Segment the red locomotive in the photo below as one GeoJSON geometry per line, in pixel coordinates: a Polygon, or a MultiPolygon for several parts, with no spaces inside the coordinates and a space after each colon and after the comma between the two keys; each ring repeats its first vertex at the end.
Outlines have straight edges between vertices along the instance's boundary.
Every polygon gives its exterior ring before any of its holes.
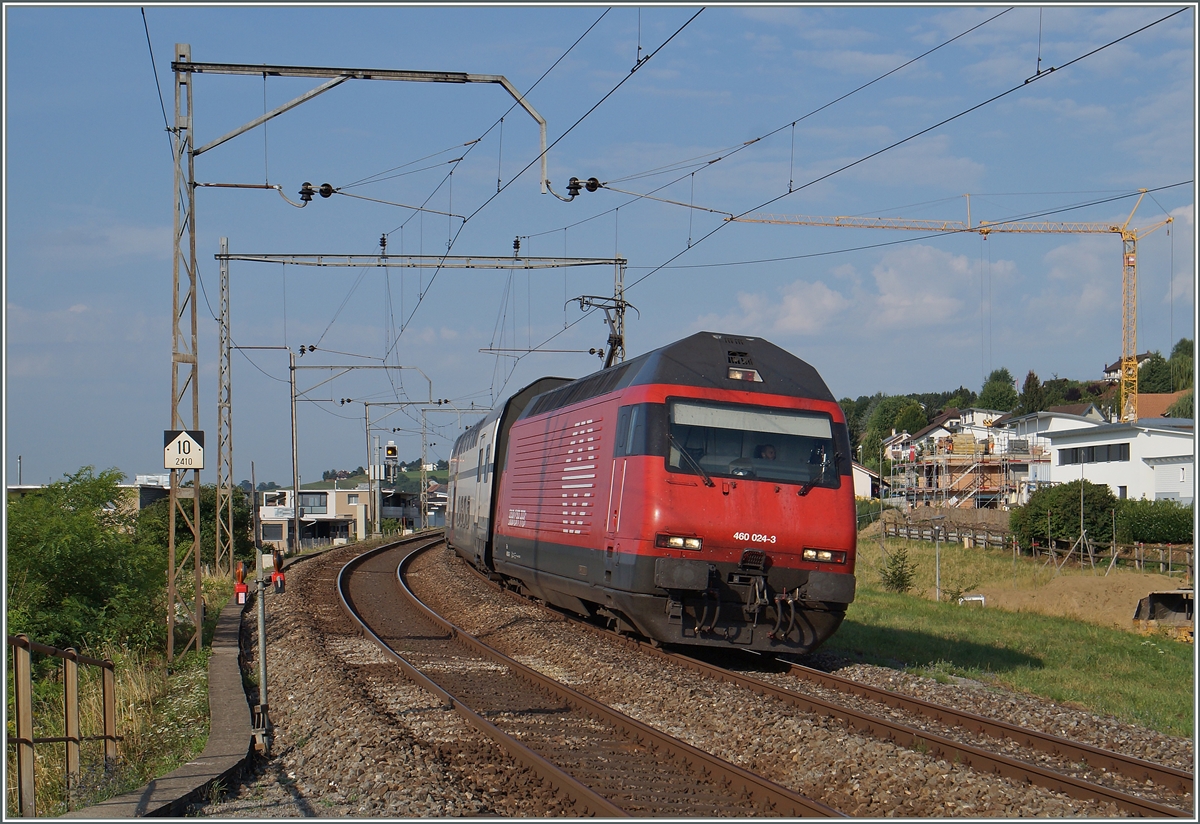
{"type": "Polygon", "coordinates": [[[734,647],[773,652],[809,652],[838,628],[855,593],[856,520],[848,433],[842,411],[814,368],[764,339],[702,332],[581,379],[543,378],[517,393],[458,439],[451,456],[447,540],[461,556],[523,592],[579,614],[607,619],[611,626],[665,643],[734,647]]]}

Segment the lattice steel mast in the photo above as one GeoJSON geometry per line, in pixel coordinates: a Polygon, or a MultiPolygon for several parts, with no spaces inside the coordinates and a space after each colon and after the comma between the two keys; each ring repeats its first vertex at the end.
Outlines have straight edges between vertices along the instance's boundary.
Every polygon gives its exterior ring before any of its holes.
{"type": "MultiPolygon", "coordinates": [[[[192,93],[189,73],[175,69],[175,119],[172,133],[174,152],[174,222],[171,408],[169,430],[199,430],[196,282],[197,276],[194,201],[194,155],[192,149],[192,93]],[[185,421],[181,409],[190,397],[190,423],[185,421]],[[186,314],[190,322],[189,335],[185,335],[181,322],[186,314]]],[[[203,620],[200,551],[200,470],[192,470],[192,486],[184,487],[181,479],[189,471],[171,468],[170,475],[168,544],[167,661],[172,662],[175,656],[174,639],[178,611],[191,616],[194,630],[181,651],[200,650],[203,620]],[[177,518],[181,518],[188,529],[182,547],[177,547],[176,530],[177,518]],[[189,565],[192,572],[192,598],[190,604],[182,587],[189,565]],[[185,502],[191,499],[190,516],[185,502]]],[[[175,62],[190,62],[190,45],[175,44],[175,62]]]]}

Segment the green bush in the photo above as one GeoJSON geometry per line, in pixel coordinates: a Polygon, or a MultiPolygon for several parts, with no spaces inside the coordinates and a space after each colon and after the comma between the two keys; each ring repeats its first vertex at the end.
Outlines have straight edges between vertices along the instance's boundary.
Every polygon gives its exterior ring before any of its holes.
{"type": "Polygon", "coordinates": [[[1151,501],[1141,499],[1123,501],[1117,513],[1117,540],[1122,543],[1132,543],[1136,542],[1153,543],[1189,544],[1193,542],[1193,505],[1182,506],[1179,502],[1167,499],[1151,501]]]}
{"type": "Polygon", "coordinates": [[[45,489],[8,500],[6,610],[9,633],[25,633],[37,642],[60,647],[97,647],[107,642],[145,647],[162,642],[161,622],[165,611],[164,586],[166,567],[166,550],[135,540],[133,508],[124,505],[119,484],[125,476],[114,468],[96,474],[90,465],[45,489]]]}
{"type": "Polygon", "coordinates": [[[1026,505],[1012,510],[1010,517],[1010,527],[1022,547],[1029,547],[1035,539],[1044,545],[1047,538],[1048,524],[1050,540],[1071,545],[1079,536],[1082,486],[1083,525],[1092,541],[1101,541],[1112,535],[1113,513],[1120,504],[1107,485],[1097,484],[1084,480],[1053,486],[1043,486],[1033,493],[1026,505]]]}
{"type": "Polygon", "coordinates": [[[906,546],[902,544],[887,555],[880,571],[880,582],[885,590],[898,593],[907,593],[914,587],[916,575],[916,564],[909,558],[906,546]]]}

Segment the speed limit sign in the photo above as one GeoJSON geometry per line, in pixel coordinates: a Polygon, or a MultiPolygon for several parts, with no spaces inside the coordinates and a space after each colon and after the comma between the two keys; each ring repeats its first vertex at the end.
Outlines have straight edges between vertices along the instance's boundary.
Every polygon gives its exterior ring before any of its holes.
{"type": "Polygon", "coordinates": [[[200,470],[204,468],[204,431],[172,430],[165,430],[164,435],[164,468],[169,469],[194,470],[200,470]]]}

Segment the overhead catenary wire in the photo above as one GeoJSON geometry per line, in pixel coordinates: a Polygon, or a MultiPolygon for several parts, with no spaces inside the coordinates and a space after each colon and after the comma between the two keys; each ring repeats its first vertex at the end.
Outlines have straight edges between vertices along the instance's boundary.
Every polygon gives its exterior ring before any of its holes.
{"type": "MultiPolygon", "coordinates": [[[[740,213],[737,218],[760,210],[769,205],[856,166],[982,108],[1032,84],[1054,74],[1170,19],[1186,10],[1181,8],[1157,20],[1136,29],[1076,57],[1059,66],[1037,75],[986,99],[875,151],[812,179],[791,191],[779,195],[740,213]]],[[[691,245],[682,249],[670,258],[626,287],[627,291],[633,288],[707,239],[723,229],[733,221],[724,221],[691,245]]]]}
{"type": "MultiPolygon", "coordinates": [[[[496,193],[492,195],[482,204],[468,215],[458,229],[448,246],[447,255],[469,221],[495,200],[509,185],[540,160],[542,156],[567,136],[601,105],[627,82],[641,66],[648,62],[679,35],[703,10],[703,8],[694,14],[652,52],[646,56],[642,63],[635,67],[598,101],[582,115],[544,150],[537,155],[515,176],[496,193]]],[[[428,291],[424,289],[396,337],[397,342],[421,306],[428,291]]],[[[435,269],[428,284],[430,288],[443,268],[440,264],[435,269]]]]}
{"type": "MultiPolygon", "coordinates": [[[[794,143],[794,132],[796,124],[860,92],[986,25],[1013,9],[1010,7],[963,31],[865,83],[768,132],[725,149],[718,150],[644,172],[613,179],[602,184],[605,188],[620,192],[608,183],[622,182],[688,167],[694,162],[706,157],[712,158],[697,166],[697,170],[711,166],[763,141],[786,128],[792,128],[794,143]]],[[[651,195],[685,179],[692,172],[688,172],[646,194],[623,192],[635,196],[635,200],[642,198],[658,200],[651,195]]],[[[575,226],[609,213],[611,209],[570,225],[575,226]]],[[[557,231],[558,228],[525,236],[530,237],[557,231]]],[[[793,181],[789,180],[788,194],[794,191],[793,181]]],[[[733,214],[723,210],[710,209],[710,211],[726,214],[733,214]]],[[[663,201],[677,205],[685,205],[676,201],[663,201]]],[[[629,205],[633,200],[621,205],[629,205]]]]}
{"type": "MultiPolygon", "coordinates": [[[[497,124],[502,124],[503,118],[518,105],[515,101],[500,119],[485,131],[483,135],[461,145],[467,148],[460,157],[445,162],[450,164],[450,170],[430,193],[420,207],[416,207],[353,194],[342,190],[351,187],[373,183],[426,170],[421,169],[404,172],[399,171],[414,164],[458,148],[458,146],[452,147],[369,176],[365,177],[334,190],[338,194],[413,210],[413,214],[391,231],[382,233],[385,239],[396,231],[400,230],[403,250],[403,227],[417,214],[423,215],[425,211],[448,215],[448,219],[456,217],[462,221],[457,232],[453,232],[453,225],[448,225],[448,239],[446,245],[446,255],[450,253],[457,238],[466,224],[468,218],[460,215],[453,215],[451,211],[443,212],[426,208],[428,203],[445,184],[451,183],[454,170],[497,124]]],[[[383,355],[379,360],[383,362],[395,351],[401,337],[424,300],[427,291],[422,272],[418,292],[418,298],[407,318],[403,320],[394,337],[386,347],[383,355]]],[[[525,93],[526,95],[544,79],[608,13],[609,9],[606,9],[585,31],[538,79],[525,93]]],[[[440,268],[440,265],[431,277],[429,287],[433,283],[440,268]]],[[[326,329],[327,333],[340,312],[340,308],[326,329]]],[[[403,307],[403,278],[402,276],[401,287],[402,317],[404,312],[403,307]]],[[[497,194],[506,187],[498,187],[497,194]]],[[[347,297],[347,301],[353,292],[353,287],[347,297]]],[[[423,230],[420,237],[423,246],[423,230]]],[[[432,168],[442,164],[435,164],[432,168]]]]}
{"type": "MultiPolygon", "coordinates": [[[[725,221],[694,243],[690,244],[662,263],[650,268],[648,272],[626,287],[628,291],[663,269],[726,267],[736,265],[747,265],[794,260],[840,254],[852,251],[880,248],[914,242],[929,238],[961,233],[968,230],[952,230],[896,240],[863,245],[851,248],[748,261],[672,266],[675,260],[728,225],[729,221],[725,221]]],[[[803,188],[830,177],[906,142],[916,137],[1003,97],[1050,73],[1045,72],[986,100],[936,124],[860,159],[804,184],[803,188]]],[[[1163,22],[1187,9],[1180,9],[1174,12],[1074,58],[1056,69],[1063,69],[1163,22]]],[[[543,341],[535,350],[542,348],[595,312],[594,307],[543,341]]],[[[1134,192],[1096,200],[1090,203],[1068,207],[1068,209],[1080,208],[1084,205],[1095,205],[1127,198],[1139,193],[1134,192]]],[[[754,212],[789,195],[790,191],[743,212],[739,216],[754,212]]],[[[1189,180],[1158,187],[1147,191],[1160,191],[1190,184],[1194,181],[1189,180]]],[[[1064,210],[1050,210],[1034,217],[1053,214],[1064,210]]],[[[575,224],[586,222],[600,217],[602,213],[575,224]]]]}
{"type": "Polygon", "coordinates": [[[168,137],[169,150],[171,155],[174,159],[174,146],[170,136],[172,132],[165,107],[165,103],[154,57],[151,39],[144,7],[140,8],[152,68],[164,123],[164,129],[168,137]]]}

